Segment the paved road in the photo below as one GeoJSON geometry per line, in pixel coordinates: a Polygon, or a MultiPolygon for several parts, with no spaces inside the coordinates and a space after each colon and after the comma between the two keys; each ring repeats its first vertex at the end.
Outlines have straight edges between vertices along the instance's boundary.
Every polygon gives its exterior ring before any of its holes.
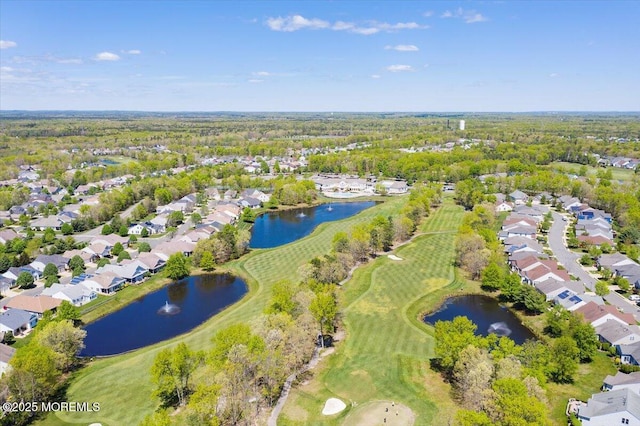
{"type": "MultiPolygon", "coordinates": [[[[566,246],[564,235],[569,222],[565,222],[562,215],[556,212],[552,212],[554,221],[548,235],[548,240],[549,246],[553,252],[559,264],[565,267],[570,274],[579,278],[583,283],[587,289],[594,292],[596,280],[578,262],[580,255],[570,251],[566,246]]],[[[615,292],[612,292],[603,298],[606,302],[617,307],[625,313],[632,314],[640,323],[640,309],[637,305],[626,298],[615,292]]]]}

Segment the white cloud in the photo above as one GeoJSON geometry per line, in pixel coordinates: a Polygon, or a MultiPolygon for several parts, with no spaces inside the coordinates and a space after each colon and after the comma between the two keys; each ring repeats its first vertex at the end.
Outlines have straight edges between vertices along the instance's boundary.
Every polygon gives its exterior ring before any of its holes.
{"type": "Polygon", "coordinates": [[[423,16],[426,17],[430,17],[434,15],[434,12],[432,11],[427,11],[423,13],[423,16]]]}
{"type": "Polygon", "coordinates": [[[283,18],[282,17],[274,18],[270,18],[266,21],[269,28],[275,31],[291,32],[303,29],[320,29],[327,28],[330,26],[329,22],[318,19],[309,19],[305,18],[300,15],[294,15],[283,18]]]}
{"type": "Polygon", "coordinates": [[[17,46],[17,43],[13,41],[4,40],[0,40],[0,49],[5,49],[12,48],[17,46]]]}
{"type": "Polygon", "coordinates": [[[117,61],[121,59],[119,55],[109,52],[102,52],[98,54],[93,58],[97,61],[117,61]]]}
{"type": "Polygon", "coordinates": [[[488,18],[479,13],[474,10],[466,10],[459,8],[453,11],[447,10],[439,17],[444,18],[454,18],[463,20],[465,23],[469,24],[488,21],[488,18]]]}
{"type": "Polygon", "coordinates": [[[381,77],[381,76],[377,74],[375,74],[371,75],[371,78],[374,79],[380,79],[381,77]]]}
{"type": "Polygon", "coordinates": [[[126,53],[132,55],[138,55],[142,53],[140,50],[136,49],[132,49],[125,52],[126,53]]]}
{"type": "Polygon", "coordinates": [[[391,46],[387,45],[389,46],[385,46],[385,50],[394,50],[404,52],[420,51],[418,47],[414,45],[401,45],[391,46]]]}
{"type": "Polygon", "coordinates": [[[407,72],[414,71],[413,67],[409,65],[405,65],[398,64],[394,65],[391,65],[386,68],[388,71],[393,72],[407,72]]]}
{"type": "Polygon", "coordinates": [[[371,21],[361,25],[352,22],[338,21],[334,23],[320,19],[308,19],[300,15],[291,15],[293,16],[268,18],[266,24],[272,31],[291,32],[306,29],[318,30],[325,29],[336,31],[344,31],[364,35],[371,35],[380,32],[393,32],[402,30],[419,29],[424,29],[429,27],[413,22],[401,22],[392,24],[383,22],[371,21]]]}
{"type": "Polygon", "coordinates": [[[548,76],[551,78],[555,78],[559,76],[559,74],[557,73],[552,73],[548,76]]]}
{"type": "Polygon", "coordinates": [[[60,64],[83,64],[83,60],[82,59],[74,58],[58,58],[54,61],[60,64]]]}
{"type": "Polygon", "coordinates": [[[256,84],[264,82],[264,80],[260,79],[249,79],[248,82],[251,83],[256,84]]]}
{"type": "Polygon", "coordinates": [[[264,71],[261,71],[252,73],[254,76],[270,76],[271,74],[271,73],[264,71]]]}

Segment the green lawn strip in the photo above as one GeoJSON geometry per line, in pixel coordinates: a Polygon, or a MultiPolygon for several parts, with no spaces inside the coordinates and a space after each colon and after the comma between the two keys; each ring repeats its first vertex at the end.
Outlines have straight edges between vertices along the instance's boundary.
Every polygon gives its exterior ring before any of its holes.
{"type": "MultiPolygon", "coordinates": [[[[224,270],[238,274],[249,280],[250,292],[240,301],[195,329],[183,335],[131,353],[105,359],[96,360],[86,367],[72,380],[67,393],[67,401],[96,401],[101,403],[100,413],[56,413],[60,420],[70,423],[85,423],[100,422],[110,425],[136,425],[156,408],[158,402],[151,397],[152,386],[149,371],[154,358],[159,350],[183,341],[196,351],[211,348],[211,338],[218,330],[234,323],[250,321],[262,313],[271,293],[271,284],[282,279],[296,280],[298,268],[313,258],[329,252],[333,237],[337,231],[347,231],[355,224],[369,221],[377,215],[392,215],[399,210],[404,201],[397,197],[385,203],[366,210],[355,216],[341,221],[322,224],[308,237],[291,244],[272,249],[254,251],[240,259],[225,265],[224,270]]],[[[113,330],[113,338],[117,338],[118,330],[113,330]]],[[[50,424],[60,424],[57,419],[50,424]]]]}
{"type": "Polygon", "coordinates": [[[432,233],[420,236],[395,252],[403,261],[393,261],[384,256],[357,270],[345,286],[341,296],[343,320],[346,338],[323,363],[312,382],[313,393],[306,392],[306,386],[294,389],[278,423],[285,425],[303,425],[312,421],[324,424],[337,424],[333,417],[323,419],[320,413],[327,398],[333,396],[342,399],[348,406],[353,403],[360,405],[371,400],[384,400],[397,401],[410,407],[418,417],[417,424],[431,424],[442,415],[434,402],[451,399],[447,392],[431,394],[425,385],[428,375],[436,375],[429,370],[429,358],[433,353],[434,339],[417,320],[416,307],[417,301],[455,283],[453,264],[455,232],[462,218],[462,209],[447,202],[433,214],[420,229],[432,233]]]}
{"type": "MultiPolygon", "coordinates": [[[[618,167],[605,167],[607,168],[600,167],[586,166],[587,172],[587,176],[596,176],[598,172],[604,172],[611,169],[611,173],[614,180],[626,181],[630,181],[634,180],[635,176],[634,170],[620,168],[618,167]]],[[[548,167],[560,167],[571,173],[577,174],[582,166],[581,164],[562,162],[554,162],[548,167]]]]}

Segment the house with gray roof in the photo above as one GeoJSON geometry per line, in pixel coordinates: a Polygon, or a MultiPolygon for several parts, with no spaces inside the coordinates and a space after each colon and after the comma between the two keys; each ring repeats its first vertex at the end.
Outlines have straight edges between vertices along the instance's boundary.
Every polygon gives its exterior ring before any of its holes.
{"type": "Polygon", "coordinates": [[[603,382],[602,391],[611,391],[621,389],[628,388],[635,392],[635,393],[640,394],[640,372],[633,372],[628,374],[618,371],[615,376],[607,375],[603,382]]]}
{"type": "Polygon", "coordinates": [[[27,332],[36,326],[37,322],[37,314],[20,309],[10,309],[0,314],[0,332],[12,332],[14,336],[21,335],[27,332]]]}
{"type": "Polygon", "coordinates": [[[626,345],[617,345],[617,351],[620,356],[620,362],[623,364],[640,365],[640,341],[635,343],[626,345]]]}
{"type": "Polygon", "coordinates": [[[43,289],[42,295],[50,296],[55,299],[65,300],[76,306],[81,306],[95,299],[97,295],[95,292],[83,286],[77,285],[64,285],[55,283],[51,287],[43,289]]]}
{"type": "Polygon", "coordinates": [[[591,395],[586,404],[580,406],[578,410],[578,417],[583,426],[604,426],[621,425],[640,426],[640,395],[627,388],[591,395]]]}
{"type": "Polygon", "coordinates": [[[525,205],[529,198],[527,194],[519,190],[516,190],[514,191],[508,195],[509,200],[514,202],[517,205],[525,205]]]}
{"type": "Polygon", "coordinates": [[[5,344],[0,344],[0,378],[6,372],[9,364],[9,362],[17,350],[5,344]]]}
{"type": "Polygon", "coordinates": [[[51,263],[55,265],[59,272],[63,271],[67,268],[70,258],[60,255],[38,255],[34,261],[30,265],[35,269],[41,272],[43,272],[47,264],[51,263]]]}
{"type": "Polygon", "coordinates": [[[640,328],[636,325],[625,325],[613,320],[609,320],[597,326],[595,329],[596,334],[601,342],[605,342],[615,346],[632,344],[640,341],[640,328]]]}

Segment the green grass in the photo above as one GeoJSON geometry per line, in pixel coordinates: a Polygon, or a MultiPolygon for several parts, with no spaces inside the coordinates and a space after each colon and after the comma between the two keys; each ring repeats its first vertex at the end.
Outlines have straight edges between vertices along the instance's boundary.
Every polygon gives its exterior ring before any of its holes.
{"type": "Polygon", "coordinates": [[[351,410],[351,404],[361,405],[369,401],[380,400],[397,401],[411,408],[417,417],[416,424],[447,424],[456,409],[450,397],[450,389],[429,367],[429,360],[434,354],[434,339],[431,334],[432,328],[422,323],[418,314],[432,306],[445,295],[465,286],[456,278],[453,265],[455,235],[463,214],[462,209],[447,202],[424,223],[420,230],[426,234],[418,237],[411,243],[396,250],[395,254],[405,260],[393,261],[384,256],[357,270],[351,280],[345,284],[341,302],[346,339],[337,346],[335,353],[324,360],[315,378],[308,384],[294,389],[279,419],[280,425],[340,424],[351,410]],[[341,415],[324,418],[319,414],[328,397],[338,397],[347,403],[348,407],[341,415]]]}
{"type": "MultiPolygon", "coordinates": [[[[606,167],[608,168],[587,166],[587,176],[591,176],[596,177],[598,172],[603,172],[606,170],[611,170],[613,179],[625,182],[629,182],[635,180],[635,174],[634,170],[625,169],[616,167],[606,167]]],[[[564,162],[554,162],[549,166],[556,168],[561,168],[570,173],[577,174],[582,166],[580,164],[564,162]]]]}
{"type": "MultiPolygon", "coordinates": [[[[51,425],[100,422],[106,426],[125,425],[136,425],[148,414],[152,413],[158,404],[151,396],[152,388],[149,371],[155,355],[163,348],[184,342],[197,351],[211,348],[211,338],[220,329],[234,323],[250,321],[262,313],[271,293],[271,284],[282,279],[297,280],[299,267],[315,257],[329,252],[333,237],[337,231],[346,231],[355,224],[370,221],[375,215],[392,215],[398,211],[405,201],[401,198],[394,198],[385,203],[368,209],[353,217],[341,221],[322,224],[308,237],[281,247],[265,250],[256,250],[238,260],[227,265],[225,269],[246,278],[250,290],[243,299],[189,333],[128,354],[94,361],[75,375],[68,388],[67,400],[97,402],[101,403],[101,410],[97,413],[74,413],[62,412],[50,415],[40,424],[51,425]]],[[[118,330],[114,330],[112,338],[117,338],[118,330]]]]}

